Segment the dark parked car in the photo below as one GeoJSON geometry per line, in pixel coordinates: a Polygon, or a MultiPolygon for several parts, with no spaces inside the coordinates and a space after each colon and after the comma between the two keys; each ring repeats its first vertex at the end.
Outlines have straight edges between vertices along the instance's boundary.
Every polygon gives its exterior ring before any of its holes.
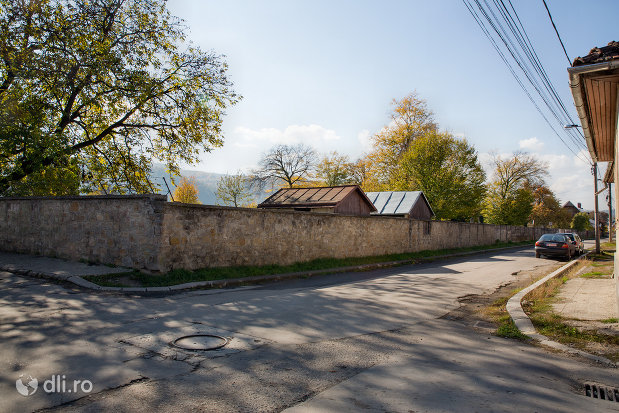
{"type": "Polygon", "coordinates": [[[579,255],[583,253],[584,253],[584,244],[582,240],[577,233],[567,233],[563,234],[566,235],[576,247],[576,253],[579,255]]]}
{"type": "Polygon", "coordinates": [[[536,258],[540,258],[541,255],[550,256],[561,256],[566,258],[569,260],[572,256],[576,255],[576,245],[574,245],[566,234],[557,233],[553,234],[543,234],[535,244],[535,254],[536,258]]]}

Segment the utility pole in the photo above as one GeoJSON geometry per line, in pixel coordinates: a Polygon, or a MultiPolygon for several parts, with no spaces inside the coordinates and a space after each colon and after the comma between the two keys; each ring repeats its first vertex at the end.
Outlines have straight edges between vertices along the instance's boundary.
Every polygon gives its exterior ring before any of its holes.
{"type": "Polygon", "coordinates": [[[600,236],[598,214],[598,191],[597,168],[597,164],[595,161],[593,164],[592,171],[594,178],[594,214],[595,236],[595,253],[598,254],[600,253],[600,236]]]}
{"type": "Polygon", "coordinates": [[[613,236],[612,225],[613,221],[612,206],[612,183],[608,183],[608,197],[607,195],[608,203],[608,210],[609,208],[608,217],[608,224],[609,238],[609,242],[613,242],[613,236]]]}

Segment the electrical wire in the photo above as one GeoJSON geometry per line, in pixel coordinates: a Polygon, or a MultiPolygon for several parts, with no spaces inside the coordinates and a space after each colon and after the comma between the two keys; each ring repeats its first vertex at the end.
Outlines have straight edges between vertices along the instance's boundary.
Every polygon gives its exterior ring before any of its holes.
{"type": "Polygon", "coordinates": [[[572,62],[567,53],[566,49],[557,29],[545,0],[542,0],[548,14],[550,20],[554,29],[558,39],[562,47],[566,57],[570,66],[572,66],[572,62]]]}
{"type": "Polygon", "coordinates": [[[567,148],[580,160],[590,164],[591,160],[582,157],[582,153],[588,153],[583,134],[580,130],[564,129],[563,124],[574,124],[566,107],[556,90],[543,66],[535,49],[511,1],[507,0],[509,8],[503,0],[492,0],[493,6],[489,5],[488,0],[463,0],[467,9],[499,55],[514,78],[551,129],[567,148]],[[551,116],[569,139],[569,144],[555,128],[519,75],[511,61],[516,64],[551,116]],[[511,60],[507,56],[511,56],[511,60]]]}

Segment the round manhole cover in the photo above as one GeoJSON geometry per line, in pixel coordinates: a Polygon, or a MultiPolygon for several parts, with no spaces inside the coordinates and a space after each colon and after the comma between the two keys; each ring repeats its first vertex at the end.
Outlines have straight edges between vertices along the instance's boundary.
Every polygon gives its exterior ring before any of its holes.
{"type": "Polygon", "coordinates": [[[188,350],[215,350],[224,347],[229,341],[227,338],[215,335],[201,334],[191,335],[181,337],[175,340],[172,344],[177,347],[188,350]]]}

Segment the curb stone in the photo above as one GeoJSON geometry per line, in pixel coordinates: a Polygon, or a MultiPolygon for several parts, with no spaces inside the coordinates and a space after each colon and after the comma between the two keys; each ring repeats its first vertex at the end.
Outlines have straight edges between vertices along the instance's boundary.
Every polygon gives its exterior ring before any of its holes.
{"type": "Polygon", "coordinates": [[[79,275],[59,274],[51,272],[39,272],[16,268],[12,265],[0,265],[0,271],[6,271],[21,275],[54,279],[69,282],[89,290],[120,293],[175,293],[179,291],[205,287],[220,288],[231,286],[241,286],[248,283],[257,283],[292,279],[345,272],[363,271],[386,268],[450,258],[529,247],[526,245],[512,246],[447,254],[403,260],[343,267],[328,269],[248,277],[231,279],[200,281],[161,287],[118,287],[102,286],[86,280],[79,275]]]}
{"type": "Polygon", "coordinates": [[[608,365],[612,367],[617,367],[615,363],[604,357],[591,354],[551,340],[547,337],[537,332],[530,319],[522,308],[521,302],[528,293],[534,290],[547,281],[563,274],[582,259],[586,257],[590,252],[588,252],[575,260],[571,261],[565,265],[549,274],[516,294],[509,299],[506,305],[506,309],[516,326],[522,333],[546,346],[569,353],[579,355],[599,363],[608,365]]]}

